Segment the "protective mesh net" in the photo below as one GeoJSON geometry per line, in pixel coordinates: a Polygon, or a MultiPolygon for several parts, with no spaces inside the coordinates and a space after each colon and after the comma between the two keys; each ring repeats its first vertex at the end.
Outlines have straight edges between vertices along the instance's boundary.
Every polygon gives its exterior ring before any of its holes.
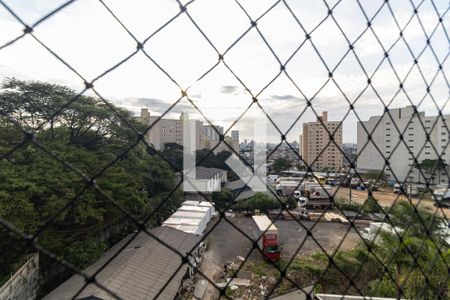
{"type": "MultiPolygon", "coordinates": [[[[447,183],[449,176],[445,161],[445,152],[450,140],[445,137],[450,134],[445,113],[449,98],[446,68],[449,51],[449,38],[445,24],[450,5],[444,1],[404,1],[400,6],[392,1],[379,1],[375,4],[357,0],[352,2],[357,9],[357,16],[346,16],[338,11],[345,1],[317,1],[316,6],[288,1],[276,1],[266,6],[262,4],[259,12],[250,11],[245,1],[229,1],[236,13],[245,15],[249,24],[225,47],[215,45],[215,38],[196,19],[194,8],[202,10],[203,0],[175,1],[180,8],[142,40],[126,25],[130,22],[105,1],[99,0],[101,10],[129,36],[134,49],[91,80],[55,50],[58,42],[39,37],[39,29],[64,11],[70,11],[78,1],[72,0],[62,4],[32,23],[25,23],[15,5],[0,1],[3,10],[23,27],[23,32],[0,47],[0,52],[12,49],[23,39],[30,37],[82,83],[85,87],[71,98],[57,99],[55,107],[46,115],[36,110],[36,120],[25,122],[20,112],[25,108],[1,106],[0,114],[2,125],[19,134],[20,138],[1,150],[1,159],[13,165],[20,160],[21,151],[30,147],[42,154],[43,164],[58,163],[70,176],[65,179],[76,182],[78,189],[65,204],[56,207],[35,229],[27,231],[10,220],[5,209],[0,217],[0,225],[18,245],[13,253],[2,252],[6,266],[26,254],[37,250],[43,258],[82,276],[86,282],[69,297],[78,298],[89,283],[93,284],[113,298],[123,298],[110,286],[96,277],[126,249],[141,234],[147,234],[181,259],[174,272],[155,294],[155,298],[160,297],[179,271],[187,265],[195,271],[196,278],[206,280],[216,291],[215,296],[230,298],[241,296],[231,287],[241,271],[256,270],[258,263],[250,259],[254,252],[263,253],[257,239],[226,212],[236,203],[243,189],[233,195],[233,199],[220,209],[213,223],[186,253],[163,240],[151,229],[161,222],[163,206],[183,187],[181,181],[157,200],[145,216],[139,216],[104,185],[102,179],[109,171],[130,158],[132,152],[143,146],[149,154],[165,161],[174,171],[183,172],[167,152],[156,150],[145,138],[153,127],[182,103],[186,103],[211,126],[213,122],[179,79],[147,49],[178,19],[183,18],[198,32],[212,57],[204,57],[205,72],[188,80],[201,83],[219,67],[226,71],[245,92],[243,100],[249,103],[224,133],[216,131],[224,144],[248,166],[252,167],[225,137],[249,110],[254,109],[269,122],[281,139],[266,155],[269,160],[282,148],[291,153],[309,173],[320,171],[315,164],[328,147],[334,144],[348,165],[344,177],[348,182],[325,191],[336,212],[348,216],[335,245],[330,249],[321,236],[327,209],[316,210],[315,221],[302,221],[287,204],[293,196],[281,197],[269,185],[267,191],[278,201],[280,208],[272,220],[285,217],[304,234],[280,262],[266,261],[261,271],[273,279],[263,292],[252,296],[266,298],[294,289],[302,290],[309,299],[314,292],[333,290],[341,295],[352,294],[362,296],[389,296],[404,298],[448,299],[449,269],[449,248],[438,232],[441,220],[449,214],[444,208],[434,208],[425,214],[421,208],[422,202],[430,203],[430,191],[436,180],[447,183]],[[118,219],[137,229],[127,241],[114,248],[114,254],[104,261],[96,272],[88,274],[79,269],[61,253],[57,253],[43,246],[47,232],[68,215],[72,208],[84,204],[87,196],[102,199],[98,209],[114,208],[118,219]],[[95,95],[96,103],[110,111],[109,122],[127,128],[125,141],[112,157],[106,157],[102,166],[77,167],[73,157],[61,156],[59,151],[41,140],[40,133],[57,123],[60,117],[67,118],[69,111],[84,101],[87,91],[95,95]],[[106,77],[117,72],[137,55],[143,55],[180,94],[151,125],[141,128],[125,113],[103,97],[96,87],[106,77]],[[190,259],[204,241],[208,241],[225,222],[230,231],[237,232],[240,243],[248,243],[249,248],[238,267],[225,276],[230,279],[220,286],[207,270],[190,259]],[[227,59],[251,33],[256,36],[260,45],[272,55],[268,64],[277,69],[274,75],[254,89],[254,80],[244,75],[227,59]],[[287,139],[307,113],[315,115],[328,141],[314,158],[306,160],[299,148],[293,146],[287,139]],[[389,181],[401,183],[400,190],[387,207],[377,199],[377,192],[371,188],[387,180],[381,171],[368,185],[356,165],[360,155],[370,148],[383,165],[381,169],[389,173],[389,181]],[[279,126],[264,98],[264,94],[281,78],[292,86],[301,99],[302,107],[286,114],[287,126],[279,126]],[[280,15],[279,22],[292,22],[298,31],[284,34],[285,41],[295,45],[288,56],[265,35],[264,19],[280,15]],[[377,212],[382,221],[402,227],[385,236],[380,229],[370,240],[364,237],[357,219],[368,212],[377,212]],[[358,121],[358,154],[352,156],[342,148],[342,140],[334,138],[346,120],[358,121]],[[307,87],[290,68],[298,57],[315,61],[314,70],[306,70],[305,75],[319,71],[326,75],[323,81],[307,87]],[[397,174],[393,166],[396,151],[409,156],[409,174],[414,172],[422,183],[419,195],[412,196],[407,185],[413,179],[397,174]],[[352,180],[360,182],[365,194],[359,205],[353,205],[354,215],[348,218],[349,204],[337,201],[351,192],[352,180]],[[339,107],[347,110],[335,129],[331,130],[320,117],[322,109],[339,107]],[[374,142],[377,129],[389,122],[393,143],[387,148],[374,142]],[[411,116],[400,125],[393,109],[399,103],[411,106],[411,116]],[[363,80],[339,77],[343,65],[358,69],[363,80]],[[384,109],[383,117],[368,127],[365,121],[375,106],[384,109]],[[340,47],[328,48],[319,43],[321,35],[333,36],[340,40],[340,47]],[[360,242],[353,250],[342,251],[349,235],[360,242]],[[302,261],[298,258],[309,242],[315,254],[302,261]],[[411,145],[411,123],[415,132],[424,132],[422,141],[414,141],[415,149],[411,145]],[[324,17],[313,25],[306,15],[319,10],[324,17]],[[348,18],[358,19],[359,33],[349,29],[348,18]],[[419,111],[424,107],[438,115],[430,121],[419,111]],[[437,158],[428,169],[423,162],[425,153],[437,158]],[[322,95],[329,89],[335,90],[335,97],[321,101],[322,95]],[[438,144],[431,134],[439,128],[442,133],[438,144]],[[358,89],[359,93],[349,93],[349,83],[358,89]],[[376,103],[366,107],[368,94],[376,103]],[[388,22],[393,26],[383,28],[379,23],[388,22]],[[398,47],[403,49],[403,57],[398,56],[398,47]],[[383,240],[382,247],[377,241],[378,234],[383,240]],[[363,51],[371,53],[369,61],[363,51]],[[385,80],[392,84],[388,89],[385,80]],[[361,277],[371,282],[361,282],[361,277]]],[[[15,206],[15,214],[26,214],[28,207],[15,206]]],[[[197,161],[200,166],[219,144],[197,161]]],[[[200,190],[197,194],[206,201],[212,200],[200,190]]],[[[33,57],[35,49],[30,49],[26,55],[33,57]]],[[[298,184],[298,188],[305,181],[305,177],[298,184]]]]}

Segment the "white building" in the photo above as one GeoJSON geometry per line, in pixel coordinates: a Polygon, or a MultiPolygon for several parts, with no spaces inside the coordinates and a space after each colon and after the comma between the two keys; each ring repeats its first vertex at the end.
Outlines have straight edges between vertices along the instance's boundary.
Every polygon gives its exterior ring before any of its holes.
{"type": "MultiPolygon", "coordinates": [[[[425,112],[418,112],[418,115],[414,113],[414,107],[408,106],[403,108],[390,109],[389,114],[384,112],[382,116],[376,116],[370,117],[368,121],[358,122],[357,129],[357,153],[358,151],[357,166],[358,172],[363,173],[369,171],[380,171],[384,169],[386,176],[389,181],[396,181],[396,176],[399,182],[425,182],[418,169],[414,167],[414,157],[416,157],[419,163],[426,159],[435,160],[440,157],[433,148],[434,147],[439,153],[444,162],[448,164],[450,161],[450,153],[446,148],[449,139],[447,130],[445,124],[450,124],[450,115],[446,115],[442,118],[435,116],[425,116],[425,112]],[[371,136],[372,141],[365,146],[368,140],[368,135],[364,129],[363,124],[369,133],[377,126],[371,136]],[[384,156],[389,160],[390,167],[384,168],[385,162],[384,156]],[[399,142],[400,132],[402,133],[404,142],[399,142]],[[429,134],[430,142],[426,143],[426,134],[429,134]],[[374,144],[378,146],[379,152],[374,145],[374,144]]],[[[444,169],[431,174],[424,174],[431,182],[438,183],[447,184],[449,181],[444,169]]],[[[425,169],[421,171],[425,173],[425,169]]]]}

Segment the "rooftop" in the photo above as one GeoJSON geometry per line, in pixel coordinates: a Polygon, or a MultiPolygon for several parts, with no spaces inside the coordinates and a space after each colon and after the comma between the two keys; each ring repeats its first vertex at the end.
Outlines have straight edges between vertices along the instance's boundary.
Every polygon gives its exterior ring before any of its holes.
{"type": "Polygon", "coordinates": [[[196,170],[196,179],[208,179],[213,178],[216,174],[221,173],[226,171],[221,169],[215,168],[210,168],[201,166],[197,166],[195,172],[196,170]]]}
{"type": "MultiPolygon", "coordinates": [[[[171,278],[181,263],[180,256],[144,232],[140,232],[122,251],[119,250],[129,241],[133,234],[129,235],[106,252],[93,264],[83,271],[86,275],[92,275],[119,251],[120,253],[102,270],[95,277],[97,281],[123,299],[153,299],[164,286],[166,282],[170,280],[157,299],[173,299],[176,295],[187,269],[187,265],[183,265],[175,276],[171,278]]],[[[149,231],[154,235],[183,254],[190,251],[194,247],[198,240],[197,236],[167,227],[158,227],[149,231]]],[[[84,278],[77,273],[42,299],[50,300],[63,299],[71,299],[85,284],[84,278]]],[[[87,285],[75,299],[95,297],[95,299],[116,299],[110,294],[93,283],[87,285]]]]}

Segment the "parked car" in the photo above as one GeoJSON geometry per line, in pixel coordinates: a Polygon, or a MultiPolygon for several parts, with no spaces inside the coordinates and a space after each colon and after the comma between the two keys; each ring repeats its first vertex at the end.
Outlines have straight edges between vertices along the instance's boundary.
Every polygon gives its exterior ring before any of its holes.
{"type": "Polygon", "coordinates": [[[326,184],[330,185],[331,186],[336,186],[337,184],[337,180],[333,179],[327,179],[326,184]]]}

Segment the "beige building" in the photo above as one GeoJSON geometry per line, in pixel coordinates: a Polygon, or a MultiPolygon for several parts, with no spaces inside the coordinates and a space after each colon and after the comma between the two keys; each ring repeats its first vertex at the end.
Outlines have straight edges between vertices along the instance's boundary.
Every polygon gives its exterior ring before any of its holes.
{"type": "MultiPolygon", "coordinates": [[[[145,138],[148,143],[154,146],[155,150],[163,150],[166,143],[175,143],[181,145],[183,144],[183,122],[184,118],[190,119],[187,113],[182,113],[179,119],[158,119],[158,116],[151,116],[147,108],[142,108],[140,116],[137,117],[137,120],[142,123],[149,126],[156,122],[152,128],[146,133],[145,138]]],[[[204,143],[202,139],[203,135],[202,133],[203,127],[202,122],[194,120],[189,120],[195,123],[195,128],[196,148],[200,149],[204,148],[204,143]]]]}
{"type": "Polygon", "coordinates": [[[316,122],[303,123],[303,129],[301,145],[302,145],[302,157],[307,164],[312,167],[313,171],[326,171],[324,170],[340,172],[342,167],[343,159],[342,152],[338,149],[342,147],[342,128],[339,121],[329,121],[328,119],[327,112],[323,112],[316,122]],[[328,132],[334,134],[334,139],[335,143],[332,142],[328,145],[330,141],[328,132]]]}
{"type": "MultiPolygon", "coordinates": [[[[235,140],[231,139],[233,138],[229,136],[225,136],[224,139],[225,142],[220,143],[214,150],[215,155],[216,154],[221,152],[224,151],[232,152],[233,151],[229,148],[231,147],[235,152],[239,153],[239,142],[235,140]]],[[[205,147],[208,149],[211,149],[219,143],[219,141],[215,141],[215,142],[209,144],[209,147],[205,147]]]]}
{"type": "MultiPolygon", "coordinates": [[[[208,125],[203,125],[202,121],[194,120],[189,120],[189,117],[187,113],[182,113],[179,119],[158,119],[158,116],[151,116],[151,115],[147,108],[142,108],[140,115],[136,119],[140,122],[148,126],[149,126],[156,122],[154,126],[146,133],[145,138],[148,143],[154,146],[155,150],[163,150],[166,143],[175,143],[183,146],[183,120],[187,119],[192,122],[195,129],[195,137],[196,149],[211,149],[217,145],[220,141],[218,131],[223,135],[223,128],[215,125],[215,129],[208,125]]],[[[233,131],[232,134],[233,138],[225,135],[225,141],[237,152],[239,152],[239,131],[233,131]]],[[[231,152],[231,151],[225,143],[221,143],[214,151],[215,154],[225,150],[231,152]]]]}

